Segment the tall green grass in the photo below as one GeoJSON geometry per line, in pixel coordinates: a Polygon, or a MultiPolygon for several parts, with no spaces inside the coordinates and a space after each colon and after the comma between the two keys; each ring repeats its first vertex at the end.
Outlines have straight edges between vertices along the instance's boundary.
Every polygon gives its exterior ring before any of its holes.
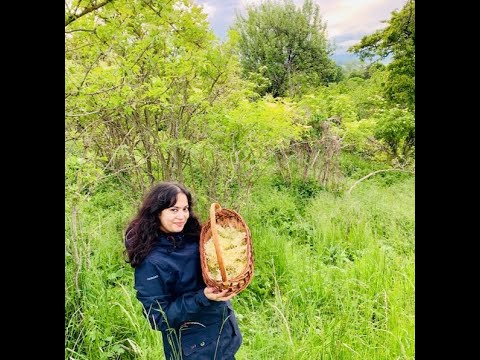
{"type": "MultiPolygon", "coordinates": [[[[244,342],[236,356],[237,360],[282,359],[373,359],[415,359],[415,294],[414,179],[410,177],[372,179],[359,184],[348,197],[316,189],[303,192],[301,186],[282,187],[269,180],[263,182],[253,190],[251,199],[239,210],[251,229],[255,256],[255,276],[250,286],[232,300],[243,336],[244,342]]],[[[122,232],[127,220],[135,210],[127,200],[111,190],[96,195],[87,203],[78,204],[75,222],[70,208],[66,214],[66,319],[65,359],[164,359],[160,334],[149,327],[133,291],[133,271],[123,260],[122,232]],[[111,198],[117,199],[112,206],[111,198]]]]}

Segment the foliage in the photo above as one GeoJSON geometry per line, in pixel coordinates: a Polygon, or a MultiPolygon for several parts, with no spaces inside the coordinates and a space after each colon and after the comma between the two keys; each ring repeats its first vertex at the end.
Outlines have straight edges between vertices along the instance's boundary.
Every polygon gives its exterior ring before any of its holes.
{"type": "Polygon", "coordinates": [[[381,72],[385,73],[386,67],[384,64],[377,62],[368,63],[368,64],[363,61],[358,62],[353,60],[352,62],[342,65],[342,71],[344,79],[359,78],[365,80],[369,79],[377,73],[381,72]]]}
{"type": "Polygon", "coordinates": [[[373,118],[368,118],[359,121],[351,122],[345,124],[345,130],[343,138],[344,143],[348,146],[351,153],[360,154],[371,159],[375,158],[378,160],[385,159],[385,155],[381,152],[374,139],[374,132],[378,122],[373,118]]]}
{"type": "Polygon", "coordinates": [[[288,94],[292,95],[298,92],[298,88],[305,84],[312,85],[326,84],[337,78],[337,69],[334,62],[329,58],[331,51],[327,42],[325,31],[326,27],[321,18],[318,5],[314,5],[311,0],[305,0],[301,9],[296,7],[293,1],[289,0],[279,1],[268,1],[247,5],[245,16],[238,14],[233,28],[239,33],[239,52],[244,75],[252,79],[260,74],[269,79],[268,86],[262,85],[265,89],[262,94],[269,93],[276,97],[288,94]]]}
{"type": "Polygon", "coordinates": [[[358,179],[372,172],[386,167],[381,161],[372,161],[372,159],[352,152],[343,152],[340,161],[342,169],[342,173],[348,178],[353,179],[358,179]]]}
{"type": "Polygon", "coordinates": [[[387,21],[388,26],[362,38],[360,44],[352,46],[349,51],[359,54],[361,59],[370,58],[377,56],[384,58],[391,56],[393,60],[386,66],[389,71],[389,80],[385,87],[385,94],[387,98],[395,104],[399,104],[411,110],[415,108],[415,0],[407,0],[401,11],[393,11],[391,15],[391,19],[387,21]]]}
{"type": "Polygon", "coordinates": [[[71,0],[69,1],[65,1],[65,26],[67,26],[71,23],[93,11],[94,11],[104,6],[109,3],[115,0],[71,0]]]}
{"type": "MultiPolygon", "coordinates": [[[[381,66],[372,65],[357,73],[352,72],[338,83],[317,87],[314,80],[302,88],[311,90],[308,96],[296,96],[281,103],[259,95],[272,83],[268,78],[269,68],[265,64],[250,74],[250,82],[240,79],[240,66],[235,49],[241,44],[242,36],[231,29],[227,42],[217,43],[200,8],[189,2],[161,2],[116,0],[78,18],[66,27],[66,144],[69,149],[78,148],[76,161],[85,165],[83,170],[92,175],[81,187],[94,185],[97,180],[112,177],[129,186],[134,192],[142,193],[150,183],[158,180],[175,179],[196,187],[202,202],[235,200],[238,205],[262,173],[276,158],[277,170],[291,182],[300,173],[303,181],[315,179],[332,190],[338,188],[341,177],[338,155],[342,149],[385,160],[398,156],[410,156],[412,146],[404,152],[394,153],[378,141],[386,141],[385,125],[376,132],[376,126],[386,118],[390,105],[385,102],[382,91],[389,73],[381,66]]],[[[301,10],[295,10],[295,16],[305,16],[322,28],[318,8],[306,2],[301,10]]],[[[264,3],[265,8],[282,12],[292,3],[264,3]]],[[[291,74],[293,79],[303,77],[302,73],[291,74]]],[[[403,144],[412,143],[396,139],[403,144]]]]}
{"type": "Polygon", "coordinates": [[[247,100],[239,100],[237,106],[233,109],[223,106],[215,107],[213,111],[198,120],[204,124],[206,133],[210,136],[205,136],[192,147],[192,152],[197,161],[191,164],[195,183],[202,189],[208,189],[208,198],[215,199],[226,205],[240,205],[254,184],[265,172],[269,165],[270,160],[276,152],[289,147],[290,141],[298,138],[306,128],[299,123],[300,119],[295,105],[282,100],[266,97],[253,103],[247,100]]]}
{"type": "Polygon", "coordinates": [[[379,116],[378,125],[375,130],[375,136],[384,142],[388,147],[388,152],[391,158],[403,163],[407,162],[414,153],[415,145],[415,126],[413,114],[403,109],[397,108],[391,108],[380,113],[379,116]]]}
{"type": "Polygon", "coordinates": [[[157,178],[182,180],[184,168],[190,159],[189,146],[196,142],[202,130],[192,127],[192,119],[199,114],[205,113],[212,104],[236,89],[243,89],[235,79],[235,58],[229,45],[219,46],[206,21],[206,16],[199,7],[188,1],[166,2],[134,1],[116,0],[66,26],[66,129],[76,139],[80,138],[99,155],[98,160],[104,159],[101,164],[109,173],[114,173],[140,191],[157,178]]]}
{"type": "Polygon", "coordinates": [[[66,148],[69,150],[65,160],[65,196],[71,200],[69,205],[74,205],[83,200],[87,199],[89,194],[93,193],[98,180],[103,176],[102,169],[95,166],[95,154],[91,151],[85,151],[82,153],[78,148],[76,149],[72,146],[66,148]]]}
{"type": "MultiPolygon", "coordinates": [[[[370,66],[368,70],[368,76],[364,78],[353,76],[326,87],[317,88],[316,91],[304,96],[299,102],[299,106],[305,113],[311,117],[308,124],[318,128],[321,121],[330,120],[332,131],[341,137],[342,149],[359,154],[376,161],[382,161],[390,164],[405,164],[413,161],[415,148],[415,121],[413,113],[407,109],[403,109],[397,106],[392,106],[383,96],[383,86],[388,80],[388,72],[381,66],[370,66]]],[[[315,134],[311,134],[309,142],[315,139],[315,134]]]]}

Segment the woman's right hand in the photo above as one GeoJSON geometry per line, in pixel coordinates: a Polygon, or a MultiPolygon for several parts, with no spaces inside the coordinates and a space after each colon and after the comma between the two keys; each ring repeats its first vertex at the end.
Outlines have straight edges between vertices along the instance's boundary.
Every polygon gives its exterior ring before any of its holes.
{"type": "Polygon", "coordinates": [[[227,301],[234,297],[237,293],[233,292],[233,293],[227,295],[228,291],[229,290],[218,291],[218,289],[211,287],[207,287],[203,290],[205,295],[209,300],[216,301],[227,301]]]}

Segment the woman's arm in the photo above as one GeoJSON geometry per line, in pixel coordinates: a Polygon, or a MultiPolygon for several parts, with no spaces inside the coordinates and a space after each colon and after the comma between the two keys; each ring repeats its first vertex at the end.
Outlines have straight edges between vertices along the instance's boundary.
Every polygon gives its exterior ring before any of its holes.
{"type": "Polygon", "coordinates": [[[172,297],[172,290],[175,280],[170,273],[162,269],[158,266],[146,260],[143,264],[135,269],[135,289],[138,291],[136,297],[142,304],[152,328],[162,330],[166,330],[168,327],[175,328],[189,319],[190,314],[199,312],[202,308],[210,305],[211,301],[206,297],[204,288],[198,290],[194,292],[188,292],[176,298],[172,297]]]}

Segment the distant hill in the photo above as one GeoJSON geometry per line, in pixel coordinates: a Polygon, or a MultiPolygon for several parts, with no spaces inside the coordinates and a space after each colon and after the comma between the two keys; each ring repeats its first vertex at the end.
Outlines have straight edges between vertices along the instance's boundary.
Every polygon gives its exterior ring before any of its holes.
{"type": "MultiPolygon", "coordinates": [[[[333,54],[331,57],[336,63],[338,65],[343,66],[347,64],[353,64],[357,63],[360,64],[361,62],[358,56],[353,54],[347,53],[341,53],[337,54],[333,54]]],[[[386,65],[387,64],[391,61],[392,57],[388,56],[387,58],[381,60],[380,62],[386,65]]],[[[365,63],[369,63],[372,61],[370,60],[366,60],[365,63]]]]}
{"type": "Polygon", "coordinates": [[[338,53],[340,54],[335,54],[331,57],[337,64],[338,65],[343,65],[346,63],[348,63],[360,61],[358,57],[356,55],[348,53],[338,53]]]}

